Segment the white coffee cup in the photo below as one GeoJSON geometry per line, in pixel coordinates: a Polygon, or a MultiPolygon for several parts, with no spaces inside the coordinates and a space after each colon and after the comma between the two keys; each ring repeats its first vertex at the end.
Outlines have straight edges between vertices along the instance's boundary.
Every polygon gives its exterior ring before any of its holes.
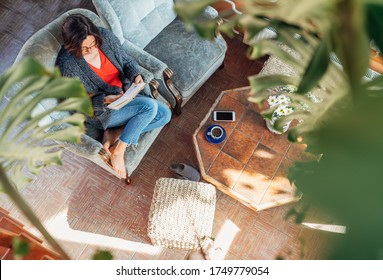
{"type": "Polygon", "coordinates": [[[212,138],[215,139],[219,139],[223,136],[224,132],[222,128],[219,126],[213,126],[207,134],[212,138]]]}

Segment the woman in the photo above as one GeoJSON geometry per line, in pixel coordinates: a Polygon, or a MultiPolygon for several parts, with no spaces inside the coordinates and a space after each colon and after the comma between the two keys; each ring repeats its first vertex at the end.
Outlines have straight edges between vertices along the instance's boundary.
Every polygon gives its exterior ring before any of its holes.
{"type": "Polygon", "coordinates": [[[105,107],[110,103],[118,99],[132,83],[137,84],[144,81],[139,71],[137,62],[123,50],[118,39],[108,30],[96,27],[88,18],[80,14],[74,14],[67,17],[62,25],[63,46],[58,55],[57,63],[64,77],[79,77],[91,98],[95,116],[87,119],[87,124],[105,130],[103,145],[104,149],[110,152],[110,163],[120,177],[126,178],[124,155],[127,146],[137,144],[140,136],[143,133],[165,125],[170,121],[171,113],[167,106],[156,100],[141,94],[119,110],[112,110],[105,107]],[[122,127],[122,132],[117,141],[113,139],[116,135],[108,133],[108,128],[122,127]]]}

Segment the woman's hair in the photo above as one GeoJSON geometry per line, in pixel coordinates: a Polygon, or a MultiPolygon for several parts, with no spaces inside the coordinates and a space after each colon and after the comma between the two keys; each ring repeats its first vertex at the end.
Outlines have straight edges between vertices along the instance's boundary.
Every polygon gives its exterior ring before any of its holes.
{"type": "Polygon", "coordinates": [[[93,35],[95,38],[97,48],[102,45],[102,39],[98,29],[94,23],[90,19],[85,16],[81,14],[72,14],[67,17],[64,21],[61,27],[63,40],[65,49],[79,59],[82,55],[82,51],[81,47],[83,42],[88,36],[93,35]]]}

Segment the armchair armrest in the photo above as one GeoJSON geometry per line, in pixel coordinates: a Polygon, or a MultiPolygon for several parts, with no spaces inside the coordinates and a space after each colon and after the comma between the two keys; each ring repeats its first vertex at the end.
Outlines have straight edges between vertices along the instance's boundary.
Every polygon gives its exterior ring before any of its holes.
{"type": "Polygon", "coordinates": [[[149,84],[151,88],[153,97],[159,100],[157,89],[163,96],[165,103],[170,104],[172,108],[174,108],[176,114],[179,115],[180,114],[182,99],[181,95],[175,87],[172,82],[171,78],[173,75],[173,71],[164,63],[155,57],[135,45],[127,40],[125,40],[122,46],[129,54],[136,59],[141,66],[151,72],[156,80],[152,80],[149,84]]]}
{"type": "Polygon", "coordinates": [[[208,6],[203,12],[200,16],[200,19],[203,20],[210,20],[219,19],[219,15],[217,10],[211,6],[208,6]]]}
{"type": "MultiPolygon", "coordinates": [[[[205,8],[205,9],[199,17],[199,20],[197,21],[216,21],[217,26],[220,26],[224,22],[222,18],[220,16],[218,12],[214,7],[210,6],[209,6],[205,8]]],[[[215,34],[215,38],[217,38],[220,34],[218,30],[217,30],[215,34]]]]}
{"type": "Polygon", "coordinates": [[[142,76],[144,81],[146,84],[142,91],[147,95],[150,96],[154,97],[155,94],[153,94],[153,88],[151,87],[150,86],[151,81],[154,79],[154,75],[146,69],[140,65],[138,67],[140,72],[142,76]]]}
{"type": "Polygon", "coordinates": [[[156,81],[153,74],[140,65],[139,66],[139,70],[143,77],[146,84],[143,90],[142,91],[147,95],[159,100],[164,103],[169,107],[171,107],[170,103],[160,94],[158,90],[159,86],[159,82],[156,81]]]}

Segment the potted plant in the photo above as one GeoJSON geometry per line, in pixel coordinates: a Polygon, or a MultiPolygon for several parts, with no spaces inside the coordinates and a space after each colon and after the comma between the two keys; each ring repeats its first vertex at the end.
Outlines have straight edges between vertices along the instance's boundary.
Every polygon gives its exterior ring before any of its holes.
{"type": "MultiPolygon", "coordinates": [[[[285,114],[274,121],[274,127],[281,132],[284,125],[295,118],[302,121],[299,125],[289,129],[288,137],[291,141],[307,144],[307,151],[321,155],[320,161],[298,162],[290,169],[289,177],[312,203],[317,204],[334,214],[340,222],[347,226],[347,231],[333,247],[331,259],[381,259],[383,226],[380,219],[383,214],[383,204],[377,200],[383,196],[381,185],[381,170],[383,155],[383,127],[381,123],[383,116],[383,77],[368,80],[364,76],[368,70],[370,55],[369,43],[372,39],[379,49],[383,49],[383,3],[377,0],[361,1],[357,0],[329,1],[324,0],[314,1],[297,0],[267,1],[240,1],[242,14],[235,14],[229,11],[221,12],[226,15],[231,13],[235,15],[220,26],[212,29],[212,24],[206,22],[206,29],[198,19],[198,14],[205,7],[218,1],[199,0],[191,3],[178,2],[177,12],[190,26],[194,25],[203,37],[211,39],[216,30],[233,37],[233,29],[239,25],[244,34],[244,40],[249,46],[248,55],[252,60],[268,54],[277,57],[295,69],[299,75],[294,77],[281,74],[249,77],[252,94],[250,100],[260,104],[270,96],[270,89],[280,86],[294,86],[296,90],[290,93],[284,93],[293,109],[290,114],[285,114]],[[275,31],[274,38],[257,39],[258,34],[267,27],[275,31]],[[299,53],[298,57],[292,56],[280,46],[287,46],[299,53]],[[306,94],[311,93],[322,102],[315,102],[306,94]]],[[[263,112],[265,116],[271,118],[274,109],[270,108],[263,112]]],[[[300,215],[300,222],[305,219],[300,215]]]]}
{"type": "MultiPolygon", "coordinates": [[[[293,107],[291,98],[285,95],[285,92],[289,94],[293,93],[297,90],[296,87],[290,86],[281,86],[267,98],[267,104],[269,108],[269,113],[264,112],[263,116],[264,115],[267,128],[272,132],[276,134],[282,134],[286,132],[289,128],[292,120],[287,121],[282,127],[282,131],[275,128],[275,123],[286,116],[291,115],[294,111],[299,110],[306,111],[310,111],[310,106],[305,103],[300,102],[293,107]]],[[[304,95],[307,99],[314,103],[319,103],[321,102],[315,95],[310,92],[304,95]]],[[[298,120],[298,123],[303,122],[303,120],[298,120]]]]}
{"type": "Polygon", "coordinates": [[[282,131],[277,131],[279,130],[274,129],[274,125],[277,120],[284,116],[290,115],[294,110],[294,109],[291,105],[290,107],[291,101],[291,100],[283,94],[279,95],[272,95],[268,97],[267,102],[269,107],[273,109],[273,111],[270,119],[266,119],[266,125],[268,129],[272,132],[276,134],[281,134],[287,131],[290,125],[291,121],[289,121],[283,126],[282,131]]]}

